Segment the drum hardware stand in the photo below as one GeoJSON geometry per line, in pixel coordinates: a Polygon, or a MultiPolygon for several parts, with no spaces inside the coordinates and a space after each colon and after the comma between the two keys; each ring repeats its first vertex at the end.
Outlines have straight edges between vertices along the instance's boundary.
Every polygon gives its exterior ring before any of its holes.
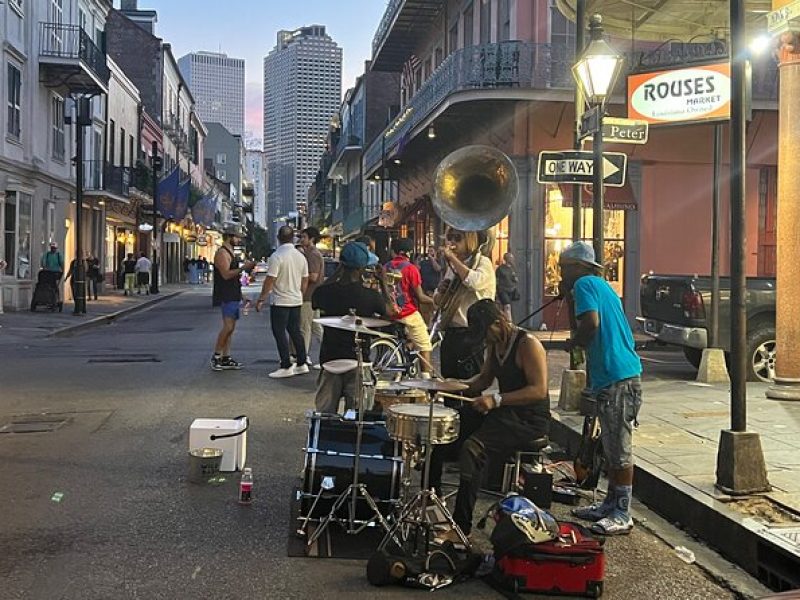
{"type": "Polygon", "coordinates": [[[308,533],[306,531],[312,515],[321,497],[324,492],[331,489],[335,486],[334,481],[334,477],[330,476],[324,476],[320,484],[320,489],[318,493],[315,497],[306,517],[303,518],[301,526],[296,531],[297,535],[303,537],[308,533]]]}
{"type": "MultiPolygon", "coordinates": [[[[427,428],[427,441],[425,445],[423,478],[420,491],[415,494],[399,513],[394,524],[387,531],[377,550],[381,551],[392,541],[405,551],[404,545],[414,537],[413,553],[416,555],[419,550],[420,531],[423,535],[422,540],[424,544],[421,548],[426,556],[430,553],[431,535],[434,527],[444,525],[456,532],[460,540],[467,549],[471,546],[467,537],[455,522],[449,510],[439,497],[434,489],[429,487],[430,468],[433,446],[431,442],[433,427],[433,415],[437,392],[429,389],[429,412],[427,428]]],[[[404,455],[406,449],[404,444],[404,455]]]]}
{"type": "MultiPolygon", "coordinates": [[[[348,502],[348,515],[346,533],[354,535],[360,533],[376,521],[389,534],[390,528],[364,483],[359,483],[359,474],[364,417],[364,389],[363,374],[364,364],[360,333],[357,329],[354,333],[355,350],[357,362],[356,375],[357,402],[358,406],[356,445],[355,451],[353,481],[339,496],[334,503],[329,513],[321,520],[319,525],[308,539],[307,543],[309,547],[317,540],[333,521],[339,521],[336,515],[337,511],[348,502]],[[374,515],[364,522],[357,523],[356,516],[356,508],[359,497],[364,498],[374,515]]],[[[350,314],[356,318],[356,325],[361,321],[355,316],[355,310],[351,309],[350,314]]]]}

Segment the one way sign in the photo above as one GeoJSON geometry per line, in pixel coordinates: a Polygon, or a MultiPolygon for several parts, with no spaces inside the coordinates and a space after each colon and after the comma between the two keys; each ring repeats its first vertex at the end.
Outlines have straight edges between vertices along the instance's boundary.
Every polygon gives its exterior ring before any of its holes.
{"type": "MultiPolygon", "coordinates": [[[[593,153],[589,151],[543,151],[539,154],[537,178],[538,183],[568,183],[577,184],[592,183],[593,177],[593,153]]],[[[608,152],[603,154],[603,167],[604,185],[615,187],[620,187],[625,184],[627,164],[627,155],[623,153],[608,152]]]]}

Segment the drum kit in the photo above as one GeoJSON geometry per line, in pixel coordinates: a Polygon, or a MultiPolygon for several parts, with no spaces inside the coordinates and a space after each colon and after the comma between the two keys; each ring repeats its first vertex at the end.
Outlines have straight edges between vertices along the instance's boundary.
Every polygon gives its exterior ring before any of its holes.
{"type": "Polygon", "coordinates": [[[362,353],[362,335],[392,337],[375,329],[388,326],[391,322],[352,314],[344,317],[327,317],[314,320],[324,326],[353,332],[356,358],[353,362],[356,373],[356,411],[354,417],[310,412],[302,489],[299,493],[301,525],[297,531],[298,535],[307,536],[307,546],[313,545],[330,525],[337,522],[349,534],[357,534],[369,527],[382,527],[385,533],[379,549],[391,543],[407,549],[410,544],[427,553],[435,528],[453,528],[466,546],[467,539],[455,523],[445,504],[429,486],[430,463],[433,446],[455,442],[459,433],[459,412],[440,404],[441,394],[464,401],[469,399],[452,394],[465,389],[467,385],[457,381],[429,379],[409,379],[377,387],[362,353]],[[425,464],[419,491],[412,495],[412,474],[416,465],[425,464]],[[383,413],[371,412],[372,419],[367,419],[366,398],[374,399],[374,407],[383,413]],[[312,522],[317,525],[312,531],[308,530],[312,522]]]}

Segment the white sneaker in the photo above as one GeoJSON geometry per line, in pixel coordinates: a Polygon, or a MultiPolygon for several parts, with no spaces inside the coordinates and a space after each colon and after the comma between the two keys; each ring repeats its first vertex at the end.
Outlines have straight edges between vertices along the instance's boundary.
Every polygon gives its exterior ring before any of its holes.
{"type": "Polygon", "coordinates": [[[296,375],[306,374],[309,373],[309,366],[306,364],[302,365],[296,365],[293,369],[293,374],[296,375]]]}
{"type": "Polygon", "coordinates": [[[287,368],[280,368],[273,372],[269,373],[269,377],[274,378],[287,378],[295,375],[295,370],[291,367],[287,368]]]}
{"type": "Polygon", "coordinates": [[[319,363],[315,363],[312,368],[315,370],[321,370],[321,365],[319,363]]]}

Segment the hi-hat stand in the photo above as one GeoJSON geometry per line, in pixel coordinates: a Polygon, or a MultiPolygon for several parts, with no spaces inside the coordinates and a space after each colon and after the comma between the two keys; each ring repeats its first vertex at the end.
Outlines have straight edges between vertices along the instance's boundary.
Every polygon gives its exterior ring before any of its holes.
{"type": "MultiPolygon", "coordinates": [[[[368,527],[376,523],[380,525],[388,533],[391,529],[365,484],[359,482],[359,475],[364,418],[364,387],[373,383],[364,383],[363,377],[364,364],[360,332],[357,327],[354,332],[355,350],[357,363],[356,374],[357,403],[356,440],[354,463],[353,482],[338,496],[330,511],[321,521],[308,540],[306,545],[311,546],[334,521],[342,522],[336,515],[343,505],[348,504],[348,517],[346,521],[346,533],[353,535],[358,534],[368,527]],[[366,520],[358,520],[355,515],[359,498],[365,500],[374,515],[366,520]]],[[[356,317],[355,324],[360,327],[362,321],[356,317]]],[[[355,310],[351,309],[351,316],[355,316],[355,310]]]]}
{"type": "MultiPolygon", "coordinates": [[[[415,494],[403,507],[392,526],[386,533],[377,550],[382,551],[391,541],[402,550],[414,556],[430,554],[430,546],[437,530],[454,530],[465,548],[470,548],[470,543],[467,537],[456,523],[451,513],[432,487],[430,489],[430,467],[433,448],[432,438],[434,405],[439,391],[435,389],[427,389],[429,396],[429,411],[424,456],[424,468],[420,491],[415,494]]],[[[404,444],[404,454],[412,450],[404,444]]],[[[404,482],[407,486],[410,481],[404,482]]],[[[404,492],[404,501],[407,496],[404,492]]]]}

